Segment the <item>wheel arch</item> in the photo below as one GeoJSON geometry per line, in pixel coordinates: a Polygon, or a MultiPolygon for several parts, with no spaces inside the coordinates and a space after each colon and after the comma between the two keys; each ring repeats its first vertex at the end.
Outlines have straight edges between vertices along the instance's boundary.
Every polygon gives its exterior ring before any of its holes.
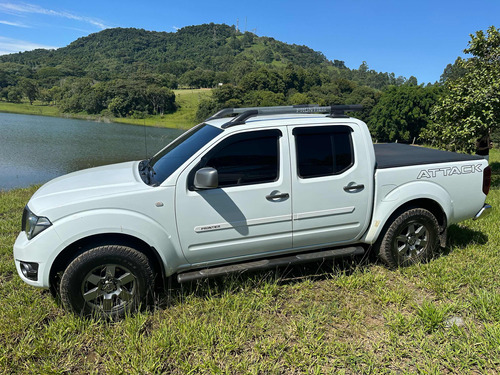
{"type": "Polygon", "coordinates": [[[377,231],[370,230],[367,236],[366,242],[371,243],[379,243],[381,238],[395,219],[404,212],[416,208],[422,208],[427,210],[433,214],[439,225],[439,233],[440,243],[442,247],[446,247],[446,241],[448,221],[446,213],[441,204],[434,200],[429,198],[415,198],[417,199],[410,200],[399,206],[394,208],[382,226],[380,224],[377,231]]]}
{"type": "Polygon", "coordinates": [[[82,238],[72,243],[63,249],[57,256],[52,263],[49,275],[50,290],[54,293],[57,291],[57,285],[60,279],[60,275],[74,259],[86,251],[99,246],[112,245],[120,245],[130,247],[146,255],[150,261],[153,271],[156,276],[156,287],[164,286],[166,282],[165,266],[161,257],[155,248],[151,246],[144,241],[138,238],[128,234],[118,233],[101,233],[82,238]]]}

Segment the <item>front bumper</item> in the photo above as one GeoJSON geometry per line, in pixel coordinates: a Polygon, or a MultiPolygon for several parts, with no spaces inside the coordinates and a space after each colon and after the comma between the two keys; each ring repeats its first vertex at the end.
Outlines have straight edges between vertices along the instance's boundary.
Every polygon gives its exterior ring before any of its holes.
{"type": "Polygon", "coordinates": [[[484,205],[478,213],[477,213],[473,219],[476,220],[480,218],[483,218],[487,216],[491,213],[492,209],[492,206],[488,204],[484,204],[484,205]]]}
{"type": "Polygon", "coordinates": [[[49,277],[50,267],[53,256],[54,244],[60,243],[60,239],[54,229],[50,228],[35,237],[34,239],[28,240],[25,232],[20,232],[14,245],[14,258],[17,271],[22,280],[28,284],[36,287],[49,288],[49,277]],[[36,271],[36,279],[33,273],[36,271]],[[31,276],[29,279],[27,276],[31,276]]]}

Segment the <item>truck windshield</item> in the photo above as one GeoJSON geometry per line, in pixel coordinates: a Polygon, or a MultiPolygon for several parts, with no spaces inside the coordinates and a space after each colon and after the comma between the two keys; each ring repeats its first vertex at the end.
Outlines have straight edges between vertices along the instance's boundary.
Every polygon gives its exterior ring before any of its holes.
{"type": "Polygon", "coordinates": [[[150,159],[142,161],[139,166],[139,171],[144,182],[153,186],[158,186],[197,151],[224,130],[205,124],[199,124],[183,134],[172,142],[150,159]]]}

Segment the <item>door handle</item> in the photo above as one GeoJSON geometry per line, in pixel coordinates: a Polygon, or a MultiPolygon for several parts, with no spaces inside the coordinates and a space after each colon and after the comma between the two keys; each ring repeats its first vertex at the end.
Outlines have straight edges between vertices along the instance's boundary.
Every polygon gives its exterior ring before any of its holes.
{"type": "Polygon", "coordinates": [[[272,194],[266,195],[266,199],[271,201],[277,199],[285,199],[289,198],[289,193],[281,193],[278,191],[274,191],[270,193],[272,194]]]}
{"type": "Polygon", "coordinates": [[[357,191],[365,189],[363,184],[359,184],[357,185],[348,185],[343,187],[344,191],[349,192],[357,191]]]}

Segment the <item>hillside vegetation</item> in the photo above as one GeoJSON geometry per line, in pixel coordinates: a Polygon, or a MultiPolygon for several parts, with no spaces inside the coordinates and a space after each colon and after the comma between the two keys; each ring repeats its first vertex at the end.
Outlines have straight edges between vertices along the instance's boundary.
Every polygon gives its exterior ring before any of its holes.
{"type": "Polygon", "coordinates": [[[304,46],[291,45],[277,41],[272,38],[259,37],[250,32],[240,33],[233,27],[221,24],[206,24],[195,26],[187,26],[173,33],[148,31],[142,29],[124,28],[107,29],[76,40],[66,47],[51,51],[41,50],[9,55],[1,58],[2,62],[10,62],[38,68],[46,67],[42,74],[55,76],[56,71],[60,75],[87,76],[100,80],[112,79],[130,74],[137,74],[139,69],[143,72],[181,74],[197,68],[222,72],[228,72],[236,62],[243,60],[266,63],[279,62],[284,65],[292,64],[304,67],[323,65],[332,65],[322,54],[304,46]],[[47,68],[54,67],[54,71],[47,68]]]}

